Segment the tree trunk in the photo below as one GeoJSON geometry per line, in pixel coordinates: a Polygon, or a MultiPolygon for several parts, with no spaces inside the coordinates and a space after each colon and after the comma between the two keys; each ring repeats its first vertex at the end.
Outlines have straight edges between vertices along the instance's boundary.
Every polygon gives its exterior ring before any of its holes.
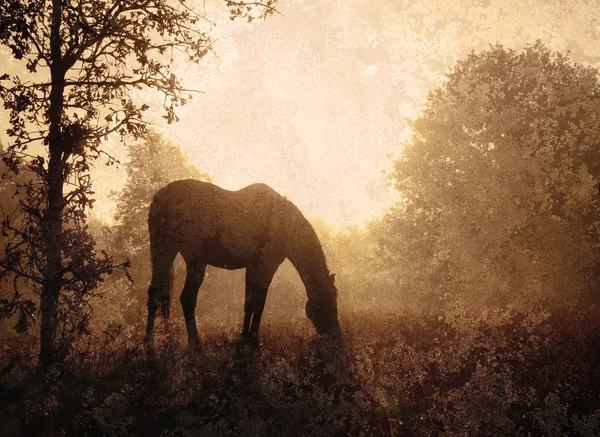
{"type": "Polygon", "coordinates": [[[53,0],[53,11],[50,40],[51,52],[51,81],[50,104],[48,113],[49,131],[48,143],[49,147],[49,159],[47,181],[48,188],[46,209],[42,224],[42,232],[44,255],[46,261],[45,282],[42,290],[40,306],[41,314],[40,349],[40,365],[44,367],[56,361],[56,339],[58,308],[58,304],[62,283],[62,259],[60,238],[62,233],[62,214],[64,206],[63,189],[64,178],[62,161],[63,155],[63,149],[61,127],[63,108],[65,72],[61,50],[61,44],[60,29],[62,16],[62,7],[61,0],[53,0]]]}
{"type": "Polygon", "coordinates": [[[60,237],[62,230],[63,191],[62,170],[60,156],[56,159],[51,156],[49,164],[48,179],[48,200],[46,212],[42,228],[44,243],[46,263],[45,282],[41,296],[40,364],[45,367],[55,361],[56,357],[57,310],[62,278],[61,271],[62,263],[60,237]]]}

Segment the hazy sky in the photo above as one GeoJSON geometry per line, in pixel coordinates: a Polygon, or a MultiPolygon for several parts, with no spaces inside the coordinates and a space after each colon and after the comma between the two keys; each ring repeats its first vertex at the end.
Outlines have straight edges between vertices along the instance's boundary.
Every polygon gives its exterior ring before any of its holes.
{"type": "MultiPolygon", "coordinates": [[[[382,213],[395,199],[382,174],[391,164],[390,154],[397,156],[409,130],[405,118],[416,116],[429,90],[441,83],[444,73],[458,58],[497,42],[516,49],[539,38],[552,49],[571,52],[573,60],[600,66],[600,2],[596,0],[573,1],[529,0],[470,0],[440,1],[368,0],[280,1],[278,8],[284,17],[277,15],[251,25],[230,21],[220,2],[207,1],[207,11],[217,25],[213,33],[217,41],[214,55],[209,55],[199,66],[180,63],[178,67],[187,84],[204,92],[179,111],[181,122],[170,126],[162,122],[158,111],[152,116],[160,132],[184,150],[200,169],[211,174],[214,182],[226,188],[237,189],[254,182],[266,182],[296,203],[310,217],[319,217],[337,226],[362,223],[373,215],[382,213]]],[[[124,170],[103,169],[95,173],[99,213],[108,214],[111,206],[106,195],[124,184],[124,170]]],[[[161,102],[150,95],[140,95],[158,109],[161,102]]],[[[123,153],[123,147],[110,146],[116,155],[123,153]]]]}

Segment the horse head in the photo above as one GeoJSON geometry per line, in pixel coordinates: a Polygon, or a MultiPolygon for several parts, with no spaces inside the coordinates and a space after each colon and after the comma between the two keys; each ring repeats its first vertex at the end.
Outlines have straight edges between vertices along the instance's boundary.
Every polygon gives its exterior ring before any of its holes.
{"type": "Polygon", "coordinates": [[[313,324],[320,336],[336,340],[341,340],[341,331],[338,319],[337,310],[337,299],[338,291],[334,283],[335,275],[331,274],[325,279],[314,284],[312,288],[308,293],[309,297],[306,307],[306,314],[313,324]]]}

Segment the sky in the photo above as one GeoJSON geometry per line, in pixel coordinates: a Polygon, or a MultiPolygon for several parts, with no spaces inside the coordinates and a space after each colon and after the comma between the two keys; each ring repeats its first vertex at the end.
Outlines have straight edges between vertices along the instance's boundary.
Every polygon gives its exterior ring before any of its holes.
{"type": "MultiPolygon", "coordinates": [[[[221,1],[198,2],[196,7],[205,8],[215,25],[212,32],[215,50],[197,65],[178,60],[177,70],[187,86],[203,91],[179,111],[180,122],[168,126],[161,117],[159,97],[147,92],[136,95],[151,104],[150,121],[173,143],[179,145],[199,169],[210,174],[214,183],[228,189],[238,189],[255,182],[265,182],[295,202],[308,218],[321,219],[338,228],[361,224],[382,213],[399,198],[387,183],[385,174],[411,134],[408,120],[418,116],[429,91],[443,83],[444,75],[458,59],[497,42],[517,50],[539,39],[552,49],[571,53],[572,60],[600,67],[600,3],[596,0],[557,1],[547,0],[409,0],[280,0],[277,15],[250,24],[230,20],[221,1]]],[[[114,204],[109,195],[125,182],[125,170],[99,166],[93,171],[97,196],[96,215],[106,218],[114,214],[114,204]]],[[[116,141],[106,146],[114,155],[126,161],[123,146],[116,141]]]]}

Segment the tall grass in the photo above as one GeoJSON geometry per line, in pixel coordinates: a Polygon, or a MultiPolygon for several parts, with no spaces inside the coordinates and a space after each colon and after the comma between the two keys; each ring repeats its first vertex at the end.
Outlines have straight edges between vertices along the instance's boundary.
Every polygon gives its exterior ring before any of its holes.
{"type": "Polygon", "coordinates": [[[396,435],[494,436],[499,435],[600,436],[600,312],[595,310],[540,313],[487,312],[474,317],[458,311],[445,314],[414,315],[347,313],[341,319],[347,346],[343,354],[325,350],[304,319],[264,324],[258,350],[238,343],[237,327],[204,327],[202,350],[195,354],[186,349],[181,331],[160,339],[156,355],[149,359],[141,347],[141,338],[122,335],[118,327],[81,342],[65,362],[40,375],[35,368],[34,349],[20,344],[3,352],[0,377],[0,436],[56,435],[123,436],[236,436],[244,434],[259,436],[390,436],[390,422],[396,435]]]}

